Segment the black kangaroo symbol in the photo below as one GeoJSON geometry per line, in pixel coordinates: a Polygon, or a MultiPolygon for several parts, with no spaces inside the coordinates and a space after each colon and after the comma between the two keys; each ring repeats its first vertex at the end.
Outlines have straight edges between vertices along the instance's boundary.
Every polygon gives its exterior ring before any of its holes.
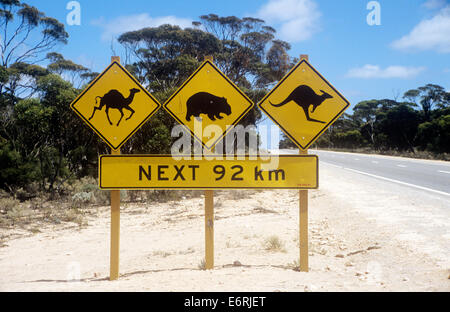
{"type": "Polygon", "coordinates": [[[109,117],[109,109],[111,108],[120,110],[121,116],[117,124],[118,127],[124,115],[123,110],[124,108],[131,111],[131,115],[125,120],[129,120],[135,112],[129,105],[131,104],[134,98],[135,94],[140,92],[140,90],[133,87],[130,91],[130,95],[126,98],[117,90],[113,89],[107,92],[103,97],[98,96],[94,99],[96,99],[96,105],[99,98],[100,98],[100,107],[94,107],[93,113],[89,119],[90,121],[94,116],[94,115],[97,110],[101,110],[105,105],[106,107],[105,113],[111,126],[112,124],[109,117]]]}
{"type": "Polygon", "coordinates": [[[309,106],[312,105],[313,107],[311,113],[314,113],[315,109],[320,105],[327,99],[333,98],[333,97],[321,89],[322,95],[317,95],[312,88],[306,85],[301,85],[293,90],[289,96],[285,100],[279,104],[273,104],[269,101],[270,104],[276,107],[280,107],[286,104],[291,101],[293,101],[298,105],[303,108],[305,115],[307,120],[312,122],[325,123],[325,122],[311,118],[310,119],[309,112],[309,106]]]}

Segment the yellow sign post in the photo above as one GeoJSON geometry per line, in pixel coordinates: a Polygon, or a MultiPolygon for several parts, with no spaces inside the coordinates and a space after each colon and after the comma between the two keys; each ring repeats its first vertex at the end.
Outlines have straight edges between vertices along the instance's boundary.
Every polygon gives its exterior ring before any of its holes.
{"type": "Polygon", "coordinates": [[[239,156],[232,158],[217,159],[217,155],[205,155],[201,158],[197,157],[186,160],[177,160],[171,155],[102,155],[99,159],[99,188],[104,189],[204,189],[210,190],[219,189],[316,189],[318,185],[318,157],[314,155],[281,155],[239,156]]]}
{"type": "Polygon", "coordinates": [[[214,190],[204,190],[205,208],[205,216],[204,218],[205,222],[205,269],[210,270],[214,268],[214,190]]]}
{"type": "MultiPolygon", "coordinates": [[[[120,242],[120,190],[111,190],[111,211],[110,240],[110,280],[116,280],[119,278],[119,274],[120,242]]],[[[112,155],[120,155],[120,150],[116,151],[112,150],[112,155]]]]}
{"type": "Polygon", "coordinates": [[[211,150],[253,107],[254,103],[227,77],[216,67],[210,59],[206,59],[202,64],[183,84],[166,102],[163,106],[179,123],[183,125],[189,130],[193,137],[203,144],[207,149],[211,150]],[[204,129],[210,126],[218,127],[221,133],[212,138],[204,138],[202,134],[204,129]]]}
{"type": "MultiPolygon", "coordinates": [[[[214,190],[204,190],[205,209],[205,213],[204,217],[205,225],[204,223],[205,233],[205,269],[210,270],[214,268],[214,190]]],[[[210,61],[213,65],[213,56],[209,55],[205,57],[205,61],[210,61]]],[[[215,150],[212,148],[210,152],[212,153],[215,150]]]]}
{"type": "MultiPolygon", "coordinates": [[[[308,190],[299,190],[299,270],[302,272],[309,272],[309,251],[308,214],[308,190]]],[[[308,155],[308,150],[304,150],[299,149],[299,155],[308,155]]],[[[303,60],[308,61],[309,59],[308,55],[301,55],[300,58],[301,62],[303,60]]]]}
{"type": "MultiPolygon", "coordinates": [[[[120,148],[161,106],[158,102],[125,68],[120,65],[120,58],[112,56],[110,65],[97,77],[87,87],[69,106],[99,135],[110,148],[113,155],[120,155],[120,148]]],[[[111,190],[111,229],[110,252],[110,280],[116,280],[119,276],[120,218],[120,190],[111,190]]]]}
{"type": "Polygon", "coordinates": [[[350,104],[317,70],[312,67],[305,57],[260,101],[258,105],[283,131],[301,150],[307,150],[316,139],[335,121],[340,117],[350,104]]]}
{"type": "MultiPolygon", "coordinates": [[[[208,150],[212,151],[215,145],[222,140],[229,131],[253,108],[254,104],[237,86],[214,65],[212,56],[207,56],[202,64],[164,104],[164,108],[181,124],[208,150]],[[207,137],[210,133],[205,131],[209,126],[209,131],[214,132],[211,137],[207,137]]],[[[214,265],[214,192],[211,190],[206,190],[204,194],[205,198],[205,269],[212,269],[214,265]]]]}
{"type": "MultiPolygon", "coordinates": [[[[120,248],[120,190],[111,190],[110,194],[111,210],[110,240],[110,280],[116,280],[119,278],[120,248]]],[[[120,57],[111,56],[111,62],[116,62],[120,64],[120,57]]],[[[120,148],[116,150],[112,149],[111,152],[112,155],[120,155],[120,148]]]]}
{"type": "Polygon", "coordinates": [[[119,149],[161,106],[155,98],[117,61],[114,61],[95,79],[88,86],[71,104],[72,109],[114,150],[119,149]]]}
{"type": "MultiPolygon", "coordinates": [[[[308,55],[301,55],[299,63],[262,99],[258,105],[284,132],[299,148],[299,155],[308,156],[308,149],[323,132],[343,114],[350,104],[318,71],[311,66],[308,60],[308,55]]],[[[308,190],[299,190],[299,219],[300,271],[309,272],[308,256],[308,190]]]]}

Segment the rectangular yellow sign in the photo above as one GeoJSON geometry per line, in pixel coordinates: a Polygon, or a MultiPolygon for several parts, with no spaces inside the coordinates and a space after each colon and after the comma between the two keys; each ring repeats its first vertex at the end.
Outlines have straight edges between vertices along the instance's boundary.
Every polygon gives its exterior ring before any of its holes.
{"type": "Polygon", "coordinates": [[[176,160],[172,155],[101,155],[99,161],[99,188],[104,189],[245,189],[249,188],[272,189],[318,189],[318,157],[314,155],[281,155],[237,156],[232,159],[216,159],[218,155],[194,156],[178,156],[182,160],[176,160]]]}

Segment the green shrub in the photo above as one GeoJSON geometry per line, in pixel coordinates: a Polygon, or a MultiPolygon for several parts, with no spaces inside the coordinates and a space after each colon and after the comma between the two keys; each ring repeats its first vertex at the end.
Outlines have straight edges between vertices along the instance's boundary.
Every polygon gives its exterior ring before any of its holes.
{"type": "Polygon", "coordinates": [[[93,193],[91,192],[80,192],[73,195],[72,198],[73,203],[78,204],[82,204],[89,203],[91,202],[93,197],[93,193]]]}

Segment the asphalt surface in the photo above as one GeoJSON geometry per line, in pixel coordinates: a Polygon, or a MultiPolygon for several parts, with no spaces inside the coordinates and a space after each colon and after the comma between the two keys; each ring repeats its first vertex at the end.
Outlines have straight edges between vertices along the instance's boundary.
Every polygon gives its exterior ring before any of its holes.
{"type": "MultiPolygon", "coordinates": [[[[450,197],[450,163],[442,161],[438,161],[420,160],[408,158],[383,156],[335,152],[314,150],[310,150],[310,154],[315,154],[319,156],[319,164],[324,163],[341,168],[384,181],[400,184],[423,191],[450,197]]],[[[298,154],[297,150],[282,149],[279,154],[298,154]]]]}

